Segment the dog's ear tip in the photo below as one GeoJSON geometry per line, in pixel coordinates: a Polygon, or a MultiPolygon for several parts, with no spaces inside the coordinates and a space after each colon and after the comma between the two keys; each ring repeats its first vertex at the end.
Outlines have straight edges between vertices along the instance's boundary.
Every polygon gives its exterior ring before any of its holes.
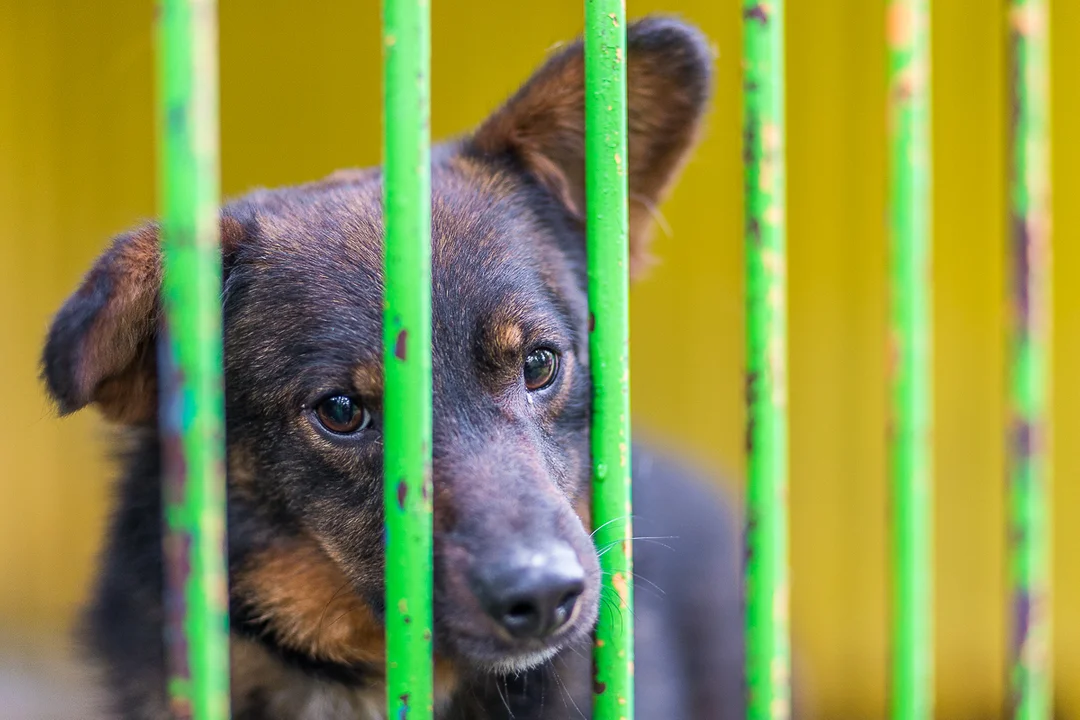
{"type": "Polygon", "coordinates": [[[73,379],[61,369],[64,364],[58,356],[61,352],[54,337],[50,335],[42,356],[38,378],[44,388],[51,405],[59,417],[64,417],[72,414],[86,406],[87,402],[81,399],[73,386],[73,379]]]}
{"type": "Polygon", "coordinates": [[[69,400],[54,398],[53,407],[58,418],[65,418],[84,408],[87,404],[69,400]]]}
{"type": "Polygon", "coordinates": [[[666,15],[650,15],[628,25],[627,43],[632,63],[634,54],[651,53],[664,64],[663,73],[670,75],[676,75],[675,79],[686,89],[697,90],[702,102],[706,99],[712,78],[716,52],[708,37],[699,27],[676,16],[666,15]]]}

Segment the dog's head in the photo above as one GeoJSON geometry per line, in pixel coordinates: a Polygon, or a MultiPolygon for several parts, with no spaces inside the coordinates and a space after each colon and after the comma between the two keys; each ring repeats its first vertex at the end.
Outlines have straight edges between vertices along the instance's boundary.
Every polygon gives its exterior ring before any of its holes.
{"type": "MultiPolygon", "coordinates": [[[[588,635],[597,615],[601,572],[587,526],[590,393],[584,235],[584,67],[580,43],[557,53],[471,136],[434,149],[432,175],[435,593],[436,647],[439,656],[472,670],[524,669],[588,635]]],[[[308,186],[252,193],[224,207],[221,218],[232,595],[241,622],[288,649],[322,660],[379,663],[382,651],[379,618],[383,602],[382,435],[382,188],[379,170],[347,171],[308,186]]],[[[116,239],[56,317],[44,352],[44,378],[64,413],[95,403],[108,418],[124,425],[154,427],[157,403],[155,346],[160,319],[161,260],[156,226],[147,226],[116,239]]],[[[628,27],[630,251],[634,267],[646,259],[650,217],[693,143],[709,92],[710,56],[700,35],[676,21],[652,18],[628,27]]]]}

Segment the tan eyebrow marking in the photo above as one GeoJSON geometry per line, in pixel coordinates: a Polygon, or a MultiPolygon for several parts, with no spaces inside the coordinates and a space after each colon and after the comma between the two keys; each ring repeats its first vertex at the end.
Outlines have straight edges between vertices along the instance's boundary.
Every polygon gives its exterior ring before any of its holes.
{"type": "Polygon", "coordinates": [[[383,379],[381,367],[377,364],[364,364],[356,367],[353,371],[353,379],[356,390],[363,395],[371,397],[377,396],[381,394],[383,383],[383,379]]]}
{"type": "Polygon", "coordinates": [[[519,324],[512,321],[501,321],[493,328],[488,338],[489,347],[495,355],[504,356],[515,354],[520,351],[524,340],[524,334],[519,324]]]}

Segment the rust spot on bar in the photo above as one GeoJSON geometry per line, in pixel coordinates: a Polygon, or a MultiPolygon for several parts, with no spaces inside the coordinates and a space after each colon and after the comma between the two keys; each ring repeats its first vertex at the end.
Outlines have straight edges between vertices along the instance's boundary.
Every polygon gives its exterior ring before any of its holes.
{"type": "MultiPolygon", "coordinates": [[[[599,668],[594,657],[593,662],[593,671],[592,675],[593,693],[596,695],[602,695],[606,690],[606,683],[599,680],[599,668]]],[[[597,640],[596,647],[602,647],[602,640],[597,640]]]]}
{"type": "Polygon", "coordinates": [[[747,225],[746,234],[752,239],[756,246],[760,246],[762,241],[760,224],[757,218],[752,216],[747,218],[747,225]]]}
{"type": "Polygon", "coordinates": [[[1021,589],[1016,594],[1014,601],[1014,615],[1013,648],[1021,653],[1027,643],[1031,624],[1032,608],[1032,599],[1030,594],[1027,590],[1021,589]]]}
{"type": "Polygon", "coordinates": [[[1018,418],[1015,423],[1013,436],[1014,450],[1015,456],[1018,460],[1022,461],[1030,459],[1038,449],[1039,439],[1039,435],[1038,428],[1030,421],[1022,418],[1018,418]]]}
{"type": "Polygon", "coordinates": [[[625,575],[620,572],[615,572],[612,576],[612,586],[616,591],[620,599],[621,605],[624,608],[629,607],[629,591],[628,582],[625,575]]]}
{"type": "Polygon", "coordinates": [[[887,24],[887,36],[890,46],[895,47],[907,46],[912,43],[914,35],[914,20],[910,6],[903,3],[891,3],[888,11],[887,24]]]}
{"type": "Polygon", "coordinates": [[[408,486],[405,480],[401,480],[398,485],[397,490],[397,497],[399,508],[404,511],[405,508],[405,503],[407,498],[408,486]]]}
{"type": "Polygon", "coordinates": [[[743,132],[743,161],[745,165],[749,166],[753,165],[756,157],[758,130],[760,123],[756,117],[749,117],[745,125],[743,132]]]}
{"type": "Polygon", "coordinates": [[[899,103],[908,102],[914,97],[916,89],[916,79],[914,70],[909,68],[898,76],[893,87],[893,101],[899,103]]]}
{"type": "Polygon", "coordinates": [[[398,360],[405,361],[407,356],[407,329],[403,329],[398,332],[395,344],[394,355],[398,360]]]}
{"type": "Polygon", "coordinates": [[[743,553],[743,564],[744,573],[746,568],[750,566],[754,560],[755,552],[753,541],[756,536],[758,522],[756,512],[748,511],[747,518],[744,530],[743,553]]]}
{"type": "Polygon", "coordinates": [[[1009,15],[1010,25],[1015,31],[1025,36],[1042,35],[1046,33],[1047,21],[1043,6],[1035,4],[1013,7],[1009,15]]]}
{"type": "Polygon", "coordinates": [[[744,20],[751,20],[759,22],[760,25],[765,26],[769,21],[768,10],[765,3],[758,3],[757,5],[744,11],[744,20]]]}

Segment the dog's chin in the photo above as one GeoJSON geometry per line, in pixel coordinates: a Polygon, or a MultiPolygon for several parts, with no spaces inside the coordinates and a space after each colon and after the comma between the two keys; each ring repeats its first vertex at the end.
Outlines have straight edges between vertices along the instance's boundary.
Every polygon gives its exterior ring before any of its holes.
{"type": "Polygon", "coordinates": [[[580,614],[571,625],[554,637],[541,641],[514,642],[501,633],[481,638],[471,634],[457,637],[452,643],[460,660],[478,674],[514,675],[522,673],[547,663],[567,648],[576,648],[583,652],[588,652],[584,646],[588,643],[598,610],[590,606],[589,610],[580,614]]]}
{"type": "Polygon", "coordinates": [[[482,658],[471,658],[471,665],[482,674],[511,675],[519,674],[540,666],[546,663],[559,654],[563,647],[559,645],[554,645],[540,650],[482,658]]]}

